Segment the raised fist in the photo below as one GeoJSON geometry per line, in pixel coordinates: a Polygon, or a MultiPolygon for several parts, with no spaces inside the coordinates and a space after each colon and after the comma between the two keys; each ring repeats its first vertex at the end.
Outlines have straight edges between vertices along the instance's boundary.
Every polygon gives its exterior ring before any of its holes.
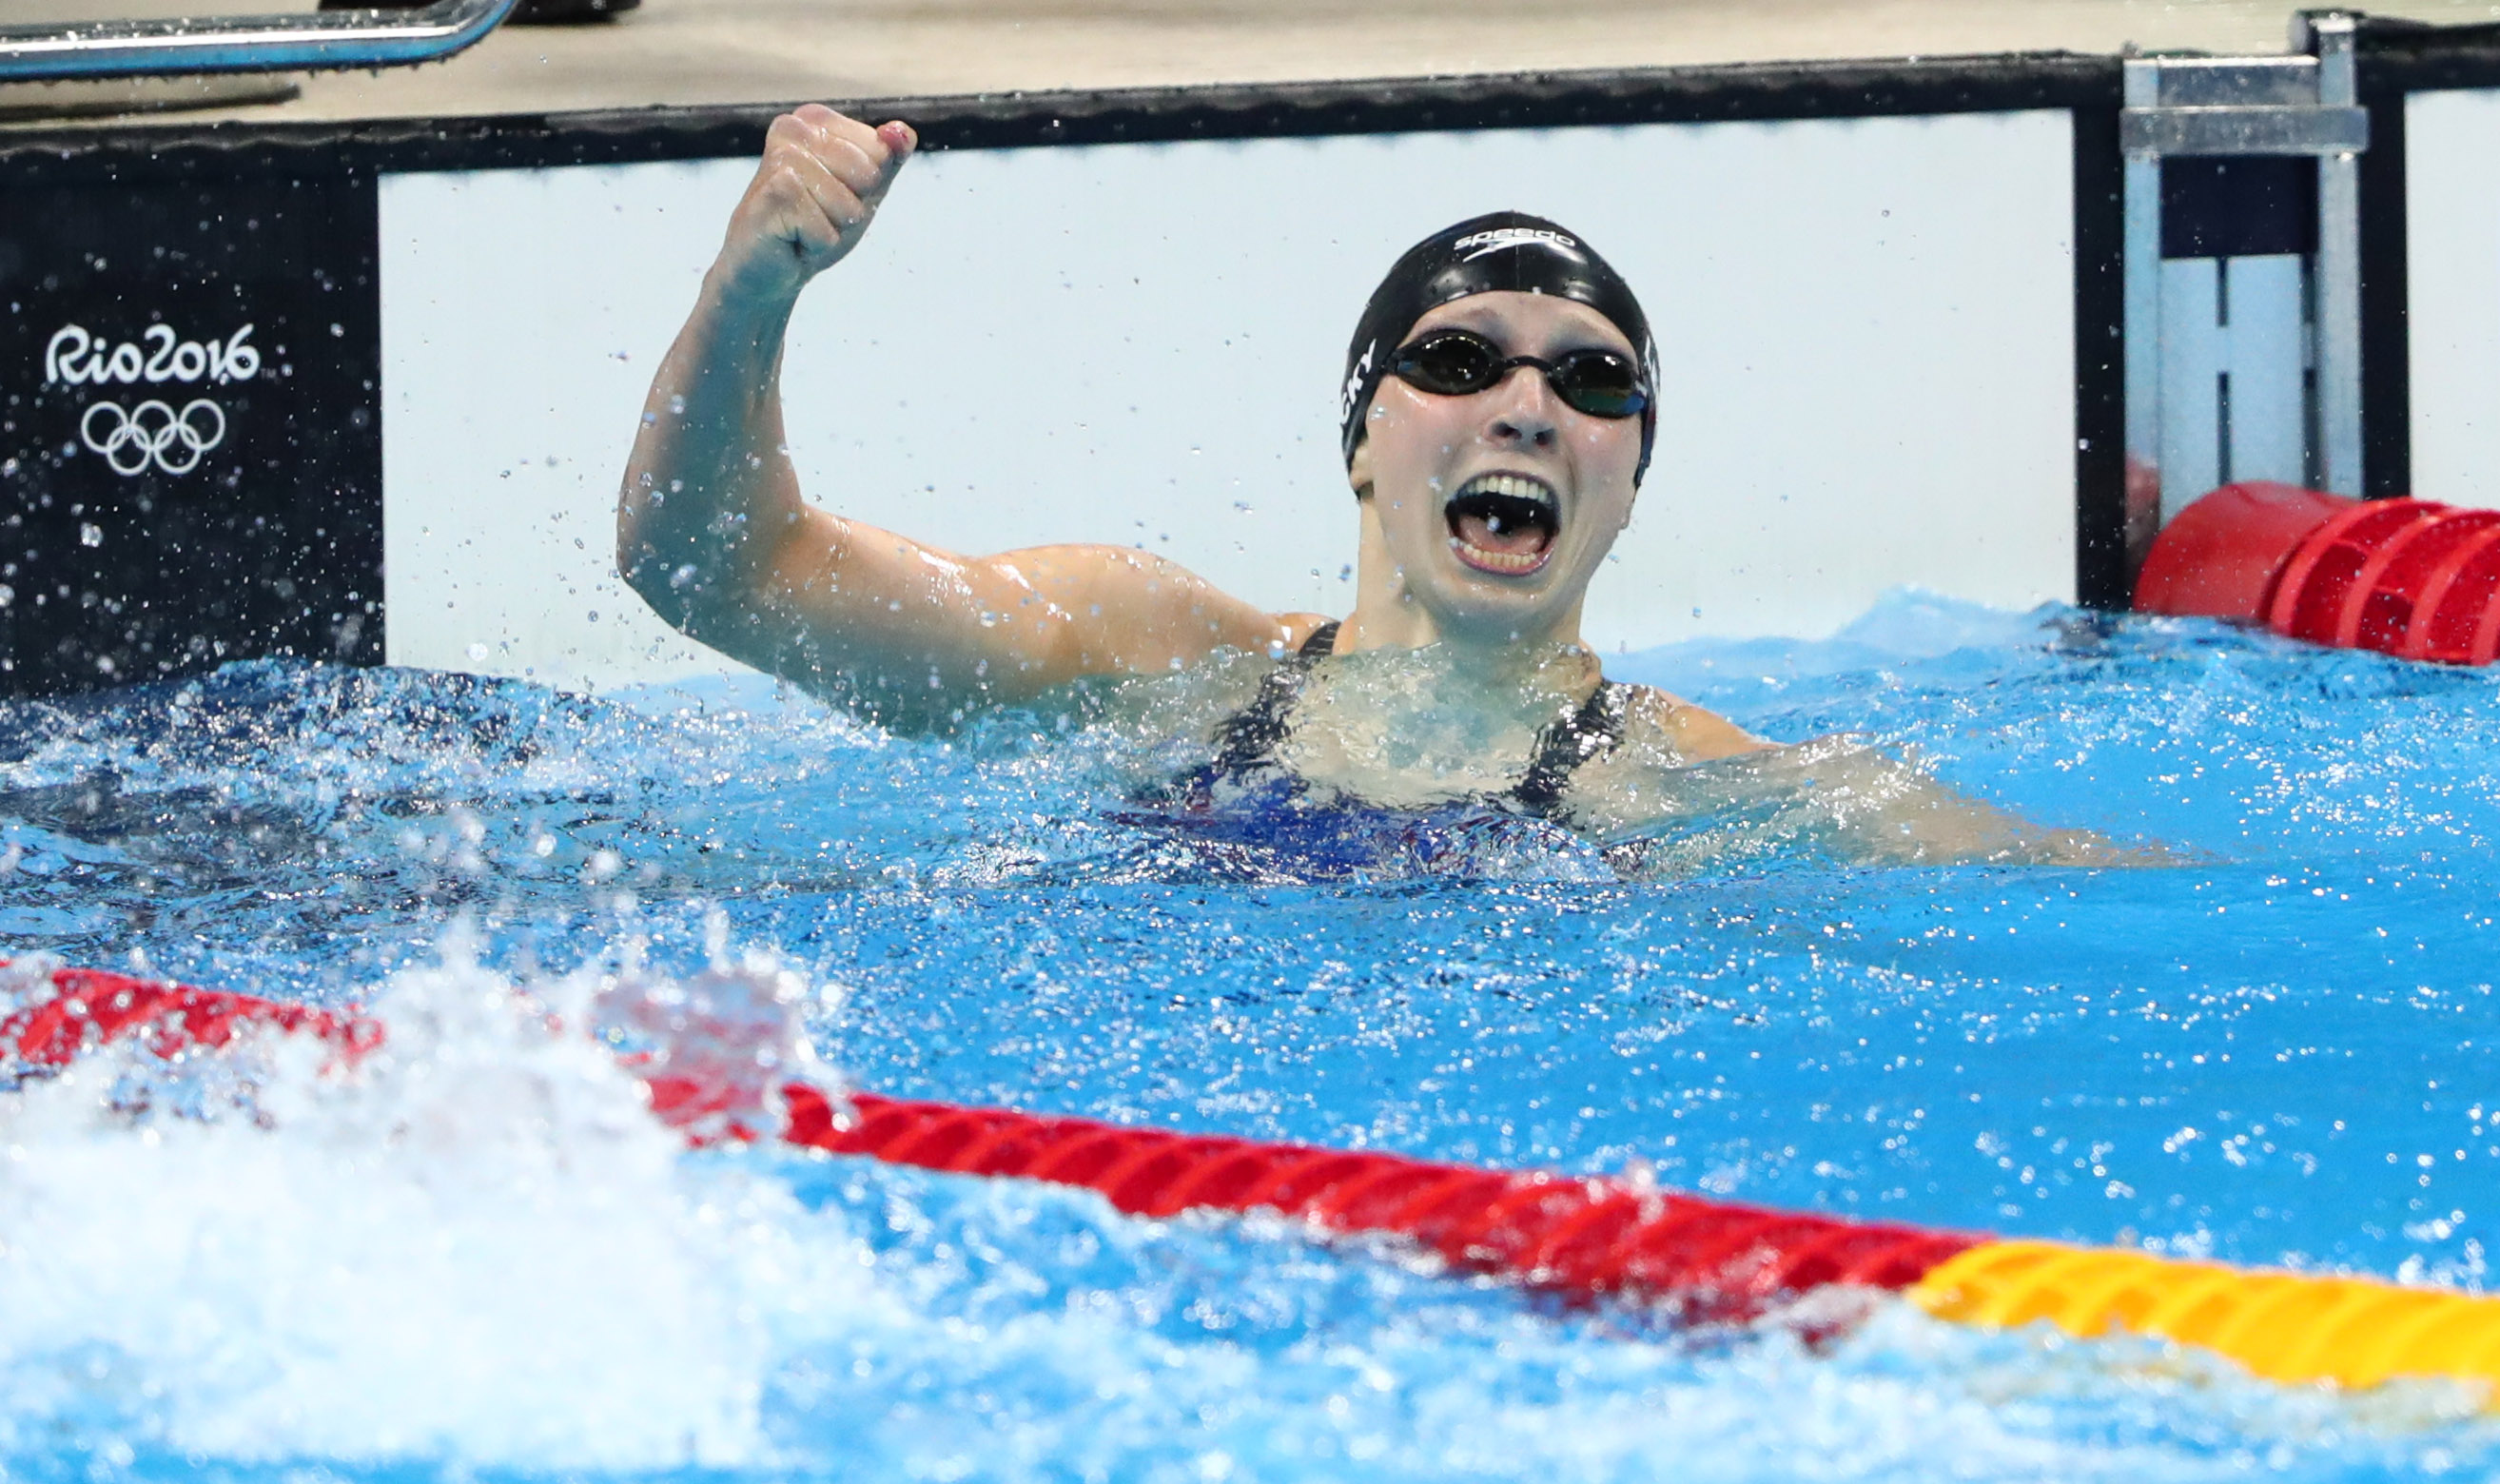
{"type": "Polygon", "coordinates": [[[716,270],[724,287],[741,295],[794,297],[808,280],[845,255],[859,242],[897,173],[917,146],[910,126],[897,120],[872,128],[822,105],[809,104],[773,122],[757,174],[733,213],[716,270]]]}

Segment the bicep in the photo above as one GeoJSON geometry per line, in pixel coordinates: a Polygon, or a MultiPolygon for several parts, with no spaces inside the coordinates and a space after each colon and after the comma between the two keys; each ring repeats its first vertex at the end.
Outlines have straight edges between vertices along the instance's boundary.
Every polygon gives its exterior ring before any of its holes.
{"type": "Polygon", "coordinates": [[[1152,673],[1177,669],[1223,647],[1256,648],[1279,642],[1286,632],[1277,620],[1168,561],[1129,547],[1056,544],[970,559],[871,526],[811,511],[784,536],[765,573],[758,607],[784,615],[792,637],[816,653],[816,665],[882,684],[1017,699],[1091,675],[1152,673]]]}
{"type": "Polygon", "coordinates": [[[1697,762],[1775,749],[1780,745],[1756,737],[1722,715],[1655,688],[1643,686],[1636,713],[1682,757],[1697,762]]]}
{"type": "Polygon", "coordinates": [[[1066,544],[1007,552],[973,564],[979,593],[1009,620],[1002,626],[1018,672],[1037,689],[1091,675],[1162,673],[1186,667],[1220,649],[1278,649],[1295,637],[1289,624],[1224,591],[1175,562],[1131,548],[1100,544],[1066,544]]]}

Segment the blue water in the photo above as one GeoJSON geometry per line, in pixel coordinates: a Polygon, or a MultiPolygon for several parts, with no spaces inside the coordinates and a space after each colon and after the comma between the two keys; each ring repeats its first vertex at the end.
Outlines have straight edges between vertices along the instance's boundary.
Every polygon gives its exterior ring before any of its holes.
{"type": "MultiPolygon", "coordinates": [[[[2041,822],[2165,846],[2180,864],[2148,870],[1855,864],[1801,798],[1694,807],[1638,880],[1577,841],[1449,835],[1344,862],[1220,855],[1135,818],[1129,790],[1150,748],[1117,696],[993,721],[947,740],[896,740],[759,683],[568,698],[516,682],[255,663],[180,686],[0,708],[0,943],[268,995],[420,1006],[556,997],[600,975],[689,976],[717,952],[766,951],[798,975],[814,1052],[864,1088],[1189,1129],[1657,1177],[1746,1201],[2480,1288],[2500,1152],[2492,918],[2500,912],[2500,680],[2195,624],[1987,612],[1904,594],[1828,642],[1696,643],[1609,661],[1786,742],[1847,732],[2041,822]]],[[[373,1088],[274,1093],[259,1119],[117,1114],[50,1086],[0,1121],[0,1468],[36,1479],[641,1476],[1005,1479],[2385,1478],[2500,1473],[2500,1435],[2465,1391],[2415,1383],[2358,1397],[2270,1387],[2160,1346],[1959,1332],[1891,1305],[1819,1349],[1786,1327],[1687,1334],[1640,1312],[1569,1312],[1496,1284],[1446,1279],[1391,1248],[1324,1248],[1273,1224],[1130,1222],[1084,1195],[753,1151],[680,1156],[594,1068],[474,1027],[373,1088]]]]}

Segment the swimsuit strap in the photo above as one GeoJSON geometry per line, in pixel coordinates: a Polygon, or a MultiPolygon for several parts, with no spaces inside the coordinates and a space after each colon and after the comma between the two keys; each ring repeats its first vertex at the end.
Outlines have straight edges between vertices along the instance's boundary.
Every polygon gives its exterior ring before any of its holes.
{"type": "Polygon", "coordinates": [[[1331,654],[1341,623],[1331,619],[1313,630],[1298,649],[1265,676],[1253,700],[1225,722],[1219,731],[1216,768],[1221,773],[1237,774],[1267,764],[1288,731],[1290,711],[1315,660],[1331,654]]]}
{"type": "Polygon", "coordinates": [[[1562,797],[1573,773],[1581,764],[1615,745],[1621,739],[1633,687],[1624,682],[1603,679],[1583,706],[1540,730],[1530,769],[1505,797],[1534,815],[1550,818],[1559,813],[1562,797]]]}
{"type": "MultiPolygon", "coordinates": [[[[1529,769],[1519,783],[1499,797],[1534,815],[1549,818],[1559,813],[1562,797],[1578,767],[1620,742],[1633,686],[1603,679],[1584,704],[1539,731],[1529,769]]],[[[1288,733],[1291,711],[1316,661],[1332,653],[1340,623],[1332,619],[1315,628],[1299,648],[1264,676],[1255,698],[1220,727],[1214,774],[1234,776],[1272,764],[1274,750],[1288,733]]]]}

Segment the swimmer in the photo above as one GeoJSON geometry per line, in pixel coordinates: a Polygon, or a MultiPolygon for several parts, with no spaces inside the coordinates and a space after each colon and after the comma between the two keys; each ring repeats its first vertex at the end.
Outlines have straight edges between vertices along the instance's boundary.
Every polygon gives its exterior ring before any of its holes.
{"type": "MultiPolygon", "coordinates": [[[[1266,612],[1163,558],[1126,546],[1069,544],[963,557],[804,500],[787,445],[777,379],[783,336],[801,291],[856,247],[918,140],[905,122],[872,126],[813,104],[777,119],[691,314],[656,375],[617,508],[619,572],[666,621],[717,650],[891,725],[925,728],[1096,676],[1168,675],[1231,653],[1264,658],[1256,690],[1212,734],[1218,771],[1280,770],[1341,796],[1396,807],[1474,798],[1595,833],[1621,832],[1661,812],[1676,772],[1719,760],[1769,762],[1787,751],[1661,690],[1608,680],[1580,629],[1586,589],[1628,521],[1659,435],[1655,345],[1632,290],[1590,247],[1557,224],[1510,212],[1480,217],[1428,237],[1398,260],[1360,319],[1341,383],[1341,448],[1356,511],[1357,589],[1350,613],[1266,612]]],[[[1824,748],[1811,770],[1816,785],[1850,790],[1871,853],[1891,858],[2108,858],[2108,845],[2081,833],[2040,831],[1864,748],[1824,748]]]]}

